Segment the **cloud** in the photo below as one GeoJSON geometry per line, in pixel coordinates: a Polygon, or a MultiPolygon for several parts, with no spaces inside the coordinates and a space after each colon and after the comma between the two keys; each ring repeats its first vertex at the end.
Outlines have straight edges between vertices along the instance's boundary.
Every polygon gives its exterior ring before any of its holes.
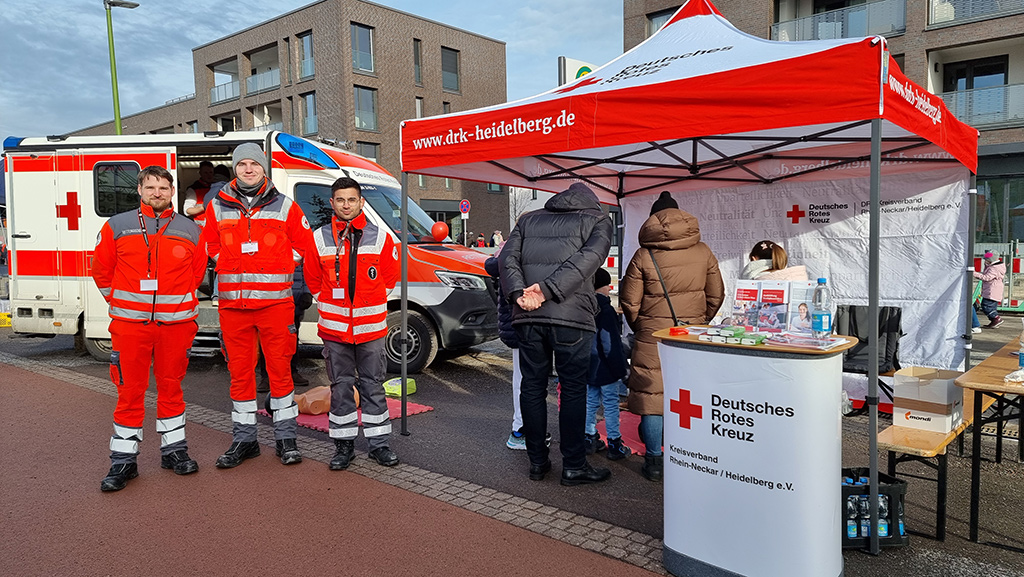
{"type": "MultiPolygon", "coordinates": [[[[63,0],[59,2],[17,2],[8,0],[0,11],[0,54],[4,54],[0,72],[0,137],[58,134],[109,121],[113,115],[105,12],[99,0],[63,0]]],[[[524,0],[517,5],[493,0],[452,0],[442,3],[425,3],[420,0],[377,0],[396,9],[506,42],[509,100],[515,100],[548,90],[556,84],[556,61],[560,54],[601,65],[619,55],[622,44],[622,6],[619,0],[524,0]]],[[[139,0],[142,5],[135,10],[112,8],[121,114],[126,116],[164,104],[168,100],[195,92],[191,49],[309,4],[312,0],[220,0],[215,3],[198,0],[139,0]]]]}

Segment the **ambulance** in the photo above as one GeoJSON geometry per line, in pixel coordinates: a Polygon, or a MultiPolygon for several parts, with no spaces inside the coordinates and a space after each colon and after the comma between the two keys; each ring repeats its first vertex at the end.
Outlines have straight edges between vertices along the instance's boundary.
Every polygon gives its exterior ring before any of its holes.
{"type": "MultiPolygon", "coordinates": [[[[430,364],[439,349],[459,350],[497,338],[496,289],[482,266],[487,255],[451,242],[445,226],[435,224],[416,203],[409,199],[408,232],[401,234],[400,183],[377,163],[344,150],[284,133],[255,131],[116,136],[8,138],[3,142],[8,210],[11,315],[14,333],[29,336],[77,335],[77,340],[95,359],[109,360],[108,306],[90,277],[91,256],[101,227],[108,217],[138,207],[137,174],[150,164],[167,168],[175,177],[180,212],[186,189],[198,178],[198,164],[205,160],[230,167],[232,149],[243,142],[255,142],[268,152],[269,176],[279,190],[299,203],[314,230],[331,220],[330,186],[338,177],[349,176],[361,183],[367,217],[409,246],[409,372],[418,372],[430,364]]],[[[191,354],[210,357],[220,352],[217,308],[211,300],[211,287],[205,283],[200,289],[199,330],[191,354]]],[[[397,288],[390,294],[386,348],[389,372],[400,371],[400,292],[397,288]]],[[[316,305],[307,310],[300,331],[300,344],[321,344],[316,328],[316,305]]]]}

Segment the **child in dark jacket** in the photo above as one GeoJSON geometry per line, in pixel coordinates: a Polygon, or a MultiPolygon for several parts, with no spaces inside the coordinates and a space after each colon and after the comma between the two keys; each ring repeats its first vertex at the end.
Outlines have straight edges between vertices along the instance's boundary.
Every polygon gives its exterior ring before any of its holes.
{"type": "Polygon", "coordinates": [[[607,437],[607,458],[611,460],[623,459],[631,454],[630,448],[624,444],[621,438],[619,422],[619,392],[622,378],[626,375],[626,357],[622,347],[621,334],[621,322],[611,303],[609,295],[611,288],[611,276],[603,269],[598,269],[594,278],[594,283],[599,310],[595,318],[597,331],[592,345],[587,403],[586,432],[587,454],[605,449],[605,443],[601,440],[596,428],[596,415],[598,407],[603,405],[607,437]]]}

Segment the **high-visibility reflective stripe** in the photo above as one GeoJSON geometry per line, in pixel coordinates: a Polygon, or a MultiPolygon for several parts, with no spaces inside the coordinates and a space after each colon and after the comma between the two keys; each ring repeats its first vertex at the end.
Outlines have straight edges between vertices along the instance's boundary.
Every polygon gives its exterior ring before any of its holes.
{"type": "Polygon", "coordinates": [[[256,412],[247,412],[243,413],[237,412],[232,412],[232,421],[241,424],[256,425],[256,412]]]}
{"type": "Polygon", "coordinates": [[[329,421],[339,425],[343,425],[354,422],[358,419],[358,413],[354,411],[348,414],[342,415],[336,415],[332,413],[329,413],[329,421]]]}
{"type": "Polygon", "coordinates": [[[363,334],[386,330],[387,326],[386,320],[381,322],[363,325],[358,325],[353,328],[353,335],[363,334]]]}
{"type": "Polygon", "coordinates": [[[381,426],[373,427],[364,427],[363,430],[364,436],[368,438],[373,437],[388,435],[392,432],[392,427],[390,423],[381,426]]]}
{"type": "Polygon", "coordinates": [[[294,404],[293,393],[290,393],[280,398],[271,397],[270,402],[271,409],[277,411],[275,410],[283,409],[289,407],[294,404]]]}
{"type": "Polygon", "coordinates": [[[249,412],[256,413],[258,406],[256,400],[240,401],[232,400],[234,412],[249,412]]]}
{"type": "Polygon", "coordinates": [[[258,211],[250,215],[251,220],[272,220],[287,221],[286,214],[281,212],[272,210],[267,210],[267,207],[263,207],[258,211]]]}
{"type": "MultiPolygon", "coordinates": [[[[350,314],[350,308],[338,306],[321,300],[318,304],[318,310],[331,314],[335,314],[347,316],[350,314]]],[[[326,289],[330,291],[330,288],[326,289]]]]}
{"type": "Polygon", "coordinates": [[[166,433],[161,436],[161,447],[186,440],[185,439],[185,430],[184,426],[166,433]]]}
{"type": "Polygon", "coordinates": [[[143,440],[143,428],[130,428],[121,426],[115,423],[113,426],[114,430],[116,436],[122,439],[130,439],[134,437],[138,442],[143,440]]]}
{"type": "Polygon", "coordinates": [[[293,405],[286,408],[275,410],[273,413],[273,422],[277,422],[285,420],[298,418],[297,417],[299,413],[297,405],[293,405]]]}
{"type": "Polygon", "coordinates": [[[119,439],[115,437],[111,437],[109,447],[111,451],[121,453],[134,454],[138,454],[138,441],[122,439],[119,439]]]}
{"type": "Polygon", "coordinates": [[[349,324],[335,321],[327,319],[321,316],[320,320],[318,321],[318,325],[326,329],[332,330],[340,332],[347,332],[349,324]]]}
{"type": "Polygon", "coordinates": [[[352,317],[367,317],[371,315],[381,315],[387,312],[387,303],[382,304],[377,304],[373,306],[360,306],[356,308],[352,308],[352,317]]]}
{"type": "Polygon", "coordinates": [[[259,283],[263,284],[272,283],[291,283],[294,275],[286,274],[267,274],[245,273],[218,273],[218,282],[227,284],[234,283],[259,283]]]}
{"type": "Polygon", "coordinates": [[[362,421],[364,424],[378,424],[387,421],[389,418],[389,413],[387,412],[379,415],[375,415],[369,414],[364,411],[362,415],[362,421]]]}
{"type": "Polygon", "coordinates": [[[296,263],[301,263],[302,261],[302,256],[297,250],[293,249],[293,261],[296,263]]]}
{"type": "Polygon", "coordinates": [[[153,314],[154,320],[161,322],[172,322],[190,319],[198,315],[198,306],[191,309],[175,312],[162,312],[158,311],[153,314]]]}
{"type": "Polygon", "coordinates": [[[176,429],[185,425],[185,414],[183,413],[175,417],[171,417],[163,419],[157,419],[156,424],[156,429],[158,433],[167,432],[176,429]]]}
{"type": "Polygon", "coordinates": [[[110,288],[100,288],[99,290],[104,297],[110,297],[112,293],[112,289],[110,288]]]}
{"type": "Polygon", "coordinates": [[[113,298],[115,299],[148,304],[154,302],[154,296],[156,304],[178,304],[190,301],[194,298],[192,293],[181,295],[165,295],[149,293],[137,293],[116,289],[113,292],[113,298]]]}
{"type": "Polygon", "coordinates": [[[152,311],[142,311],[129,309],[125,309],[120,307],[110,306],[110,315],[121,318],[133,320],[148,320],[152,315],[152,311]]]}
{"type": "Polygon", "coordinates": [[[329,434],[330,438],[334,438],[347,439],[356,438],[358,431],[358,427],[352,427],[348,428],[333,428],[329,429],[329,434]]]}

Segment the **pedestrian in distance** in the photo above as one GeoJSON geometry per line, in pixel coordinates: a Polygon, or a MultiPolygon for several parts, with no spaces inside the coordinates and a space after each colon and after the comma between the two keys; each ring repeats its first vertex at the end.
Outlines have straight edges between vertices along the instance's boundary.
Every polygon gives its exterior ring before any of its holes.
{"type": "Polygon", "coordinates": [[[607,448],[606,456],[610,460],[621,460],[631,455],[631,449],[623,443],[620,431],[619,393],[623,378],[627,373],[627,363],[621,340],[622,329],[619,315],[611,305],[610,292],[612,288],[610,274],[600,267],[595,273],[594,281],[598,310],[595,320],[597,332],[594,337],[590,355],[590,368],[587,395],[586,436],[586,450],[589,455],[607,448]],[[607,443],[601,440],[596,428],[598,408],[603,406],[607,443]]]}
{"type": "Polygon", "coordinates": [[[559,431],[562,456],[562,485],[575,485],[605,481],[612,475],[608,469],[592,467],[586,460],[585,438],[586,402],[591,343],[596,330],[594,316],[598,309],[592,277],[607,257],[611,245],[612,223],[602,209],[596,195],[582,183],[576,183],[546,202],[544,208],[521,216],[502,250],[502,287],[513,306],[513,322],[520,345],[519,352],[522,371],[521,406],[527,451],[530,463],[529,478],[541,481],[552,467],[546,442],[548,381],[553,357],[560,384],[559,431]]]}
{"type": "Polygon", "coordinates": [[[256,421],[257,401],[255,369],[257,358],[257,339],[264,352],[270,384],[270,407],[272,411],[277,455],[285,466],[300,463],[302,458],[296,442],[298,408],[295,402],[290,365],[296,346],[292,284],[295,267],[313,249],[311,231],[299,205],[279,192],[267,177],[267,160],[262,150],[255,143],[244,143],[235,148],[232,159],[236,177],[208,203],[204,233],[210,255],[216,262],[220,324],[225,355],[231,377],[230,397],[233,404],[232,419],[233,441],[229,449],[216,460],[217,468],[232,468],[260,454],[256,421]]]}
{"type": "MultiPolygon", "coordinates": [[[[654,332],[680,323],[704,324],[714,317],[724,301],[724,286],[717,259],[708,246],[702,242],[698,222],[694,216],[679,209],[675,201],[666,190],[653,204],[650,217],[641,225],[638,237],[640,247],[633,256],[620,283],[619,301],[628,325],[636,333],[628,384],[628,409],[641,417],[640,436],[645,445],[645,460],[641,470],[644,477],[652,481],[661,481],[663,474],[663,376],[654,332]]],[[[758,310],[751,308],[755,318],[758,310]]]]}
{"type": "Polygon", "coordinates": [[[1006,274],[1006,267],[1001,258],[990,251],[985,251],[984,256],[985,265],[983,271],[973,273],[974,278],[982,281],[981,300],[981,310],[988,317],[990,322],[984,328],[993,329],[998,327],[1004,322],[996,309],[1002,302],[1004,289],[1003,280],[1006,274]]]}
{"type": "Polygon", "coordinates": [[[198,471],[197,462],[189,457],[185,433],[185,406],[181,385],[187,369],[189,349],[197,332],[198,303],[196,291],[205,273],[207,254],[199,227],[191,220],[174,212],[172,205],[174,190],[172,175],[163,167],[151,166],[140,171],[137,181],[141,204],[138,208],[112,216],[101,228],[91,265],[92,277],[109,306],[111,345],[110,375],[119,395],[113,417],[114,434],[109,442],[112,466],[101,484],[101,491],[123,490],[129,480],[138,476],[137,457],[143,436],[144,404],[152,366],[157,388],[157,432],[161,434],[161,467],[182,476],[198,471]]]}
{"type": "Polygon", "coordinates": [[[313,233],[317,258],[312,256],[304,264],[306,283],[318,302],[318,333],[324,343],[323,353],[331,386],[331,403],[329,419],[329,435],[335,441],[336,451],[329,464],[330,470],[345,470],[354,456],[354,442],[360,430],[353,386],[359,390],[363,434],[367,441],[370,457],[382,466],[395,466],[400,460],[389,446],[389,437],[392,429],[383,384],[386,369],[385,340],[387,333],[387,295],[400,278],[400,266],[398,248],[388,231],[366,218],[360,184],[353,179],[344,176],[333,183],[330,202],[334,215],[331,221],[313,233]]]}

